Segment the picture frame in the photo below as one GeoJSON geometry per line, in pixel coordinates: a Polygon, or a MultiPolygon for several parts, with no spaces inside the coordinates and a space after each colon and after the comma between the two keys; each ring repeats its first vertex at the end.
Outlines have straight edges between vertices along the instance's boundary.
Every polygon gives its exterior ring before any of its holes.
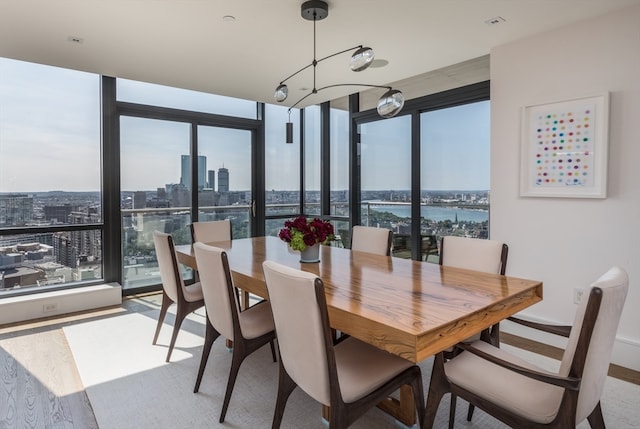
{"type": "Polygon", "coordinates": [[[523,106],[521,114],[521,159],[520,196],[525,197],[602,198],[606,198],[607,184],[609,104],[609,92],[592,96],[542,104],[523,106]]]}

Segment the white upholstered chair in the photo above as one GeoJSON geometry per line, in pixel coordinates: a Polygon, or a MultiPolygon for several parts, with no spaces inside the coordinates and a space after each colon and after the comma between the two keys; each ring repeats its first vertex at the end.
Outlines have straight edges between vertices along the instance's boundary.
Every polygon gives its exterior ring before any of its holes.
{"type": "Polygon", "coordinates": [[[173,331],[166,358],[167,363],[169,361],[181,326],[186,316],[204,305],[202,290],[199,282],[190,285],[186,285],[182,277],[178,263],[173,240],[171,235],[154,230],[153,236],[155,249],[162,282],[162,289],[163,297],[156,329],[152,344],[156,344],[164,320],[168,309],[172,303],[176,304],[177,308],[173,331]]]}
{"type": "Polygon", "coordinates": [[[424,396],[420,368],[409,361],[353,338],[344,339],[334,346],[330,329],[323,282],[316,275],[281,265],[272,261],[264,261],[263,267],[277,335],[280,355],[278,391],[272,429],[279,429],[288,398],[297,385],[317,402],[329,407],[329,427],[333,429],[346,428],[369,409],[405,384],[412,387],[419,423],[422,423],[424,408],[420,402],[424,396]]]}
{"type": "MultiPolygon", "coordinates": [[[[223,220],[213,221],[194,222],[190,224],[191,235],[193,243],[197,242],[210,243],[221,241],[228,241],[232,240],[232,234],[231,221],[227,219],[223,220]]],[[[249,306],[249,293],[236,288],[236,292],[242,301],[242,307],[245,308],[249,306]]],[[[195,274],[199,277],[199,272],[195,274]]]]}
{"type": "Polygon", "coordinates": [[[197,222],[193,222],[190,226],[193,243],[198,242],[209,243],[219,241],[230,241],[232,238],[231,221],[227,219],[225,220],[197,222]]]}
{"type": "Polygon", "coordinates": [[[600,403],[618,325],[628,290],[628,275],[622,268],[612,267],[589,287],[578,306],[573,325],[563,327],[544,325],[528,322],[527,326],[569,338],[558,372],[544,370],[529,362],[483,341],[477,341],[470,345],[463,344],[464,351],[446,363],[441,352],[436,355],[427,399],[424,429],[432,427],[440,400],[445,393],[449,392],[465,399],[508,425],[518,428],[573,428],[587,418],[591,428],[605,428],[600,403]]]}
{"type": "Polygon", "coordinates": [[[390,255],[392,240],[392,231],[388,229],[357,225],[352,228],[351,237],[351,250],[371,253],[388,256],[390,255]]]}
{"type": "MultiPolygon", "coordinates": [[[[440,243],[440,256],[439,261],[440,265],[456,267],[490,273],[505,274],[508,254],[508,246],[501,241],[453,236],[443,236],[440,243]]],[[[489,328],[464,340],[466,344],[482,339],[498,347],[499,341],[499,323],[489,328]]],[[[455,414],[457,399],[452,393],[450,403],[450,413],[452,419],[455,414]]],[[[450,348],[444,351],[444,357],[450,360],[459,349],[450,348]]],[[[468,408],[467,420],[471,421],[475,407],[471,403],[468,408]]]]}
{"type": "Polygon", "coordinates": [[[270,342],[274,363],[276,359],[274,341],[275,337],[274,326],[269,305],[265,300],[241,312],[237,296],[234,291],[226,253],[223,249],[196,242],[194,246],[195,257],[199,268],[207,318],[205,338],[200,365],[194,389],[194,394],[198,392],[213,343],[221,335],[233,342],[232,361],[224,399],[219,420],[220,423],[224,422],[225,417],[238,373],[243,360],[252,353],[270,342]]]}

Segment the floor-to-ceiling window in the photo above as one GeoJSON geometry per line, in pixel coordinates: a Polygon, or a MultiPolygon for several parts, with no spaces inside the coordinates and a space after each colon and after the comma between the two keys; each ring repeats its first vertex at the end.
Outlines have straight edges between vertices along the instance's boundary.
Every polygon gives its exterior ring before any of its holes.
{"type": "Polygon", "coordinates": [[[411,217],[411,116],[405,115],[389,119],[383,119],[362,124],[359,128],[360,140],[360,168],[361,200],[360,225],[386,228],[392,230],[394,239],[393,248],[394,255],[410,257],[411,217]]]}
{"type": "Polygon", "coordinates": [[[253,198],[252,185],[253,168],[252,163],[252,132],[248,130],[207,126],[198,126],[198,207],[199,211],[198,216],[198,221],[208,221],[230,219],[232,226],[232,238],[245,238],[251,236],[251,224],[254,218],[251,214],[253,198]]]}
{"type": "Polygon", "coordinates": [[[103,279],[102,240],[100,107],[99,75],[0,58],[0,296],[83,284],[103,279]]]}
{"type": "Polygon", "coordinates": [[[330,197],[329,210],[328,214],[333,223],[337,239],[333,244],[345,247],[349,247],[349,197],[350,193],[349,184],[349,175],[350,171],[349,164],[349,129],[350,119],[348,111],[336,108],[330,108],[330,115],[329,161],[330,164],[329,173],[329,193],[330,197]]]}
{"type": "Polygon", "coordinates": [[[282,227],[284,220],[302,213],[301,186],[301,129],[300,110],[294,109],[289,113],[287,107],[267,104],[265,108],[265,195],[265,235],[276,235],[282,227]],[[286,143],[285,124],[290,121],[293,125],[293,143],[286,143]]]}
{"type": "MultiPolygon", "coordinates": [[[[190,244],[191,201],[190,170],[185,171],[182,155],[189,153],[190,141],[190,124],[152,119],[122,116],[120,120],[121,172],[121,211],[122,215],[123,285],[125,289],[141,287],[158,284],[160,280],[152,232],[156,230],[172,234],[174,241],[178,244],[190,244]]],[[[191,164],[187,158],[187,165],[191,164]]]]}
{"type": "Polygon", "coordinates": [[[473,103],[426,112],[420,115],[421,168],[420,187],[421,209],[421,232],[423,239],[423,258],[437,262],[437,238],[446,235],[455,235],[476,238],[488,238],[489,210],[490,154],[489,101],[482,101],[473,103]]]}

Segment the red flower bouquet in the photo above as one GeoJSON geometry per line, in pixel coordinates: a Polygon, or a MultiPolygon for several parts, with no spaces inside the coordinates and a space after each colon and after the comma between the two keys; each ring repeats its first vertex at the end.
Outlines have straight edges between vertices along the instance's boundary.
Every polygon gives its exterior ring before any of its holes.
{"type": "Polygon", "coordinates": [[[328,221],[324,221],[318,218],[309,220],[303,216],[299,216],[292,220],[285,221],[284,226],[280,231],[278,235],[280,239],[288,243],[293,250],[303,251],[308,247],[318,243],[325,244],[331,241],[335,238],[333,225],[328,221]]]}

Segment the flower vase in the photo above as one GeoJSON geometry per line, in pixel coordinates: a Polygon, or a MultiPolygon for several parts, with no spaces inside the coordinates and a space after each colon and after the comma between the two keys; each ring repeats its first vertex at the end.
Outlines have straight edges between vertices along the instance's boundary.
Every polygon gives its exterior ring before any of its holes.
{"type": "Polygon", "coordinates": [[[305,263],[315,263],[320,261],[319,256],[320,246],[319,242],[311,246],[307,246],[303,251],[302,249],[300,257],[300,262],[305,263]]]}

